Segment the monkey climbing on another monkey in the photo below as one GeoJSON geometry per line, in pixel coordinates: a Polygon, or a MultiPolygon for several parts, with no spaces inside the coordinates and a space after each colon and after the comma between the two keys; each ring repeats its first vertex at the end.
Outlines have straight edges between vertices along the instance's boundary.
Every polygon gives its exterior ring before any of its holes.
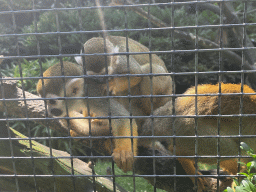
{"type": "MultiPolygon", "coordinates": [[[[253,116],[256,112],[256,98],[255,91],[245,84],[243,87],[243,95],[241,95],[241,84],[229,84],[221,83],[221,93],[222,95],[218,96],[219,90],[219,84],[214,85],[208,84],[197,86],[197,97],[188,95],[195,95],[195,87],[189,88],[182,96],[177,98],[175,102],[175,109],[176,115],[184,117],[168,118],[159,118],[155,117],[153,123],[151,119],[147,119],[142,128],[142,133],[138,133],[141,135],[151,135],[152,131],[151,127],[153,127],[156,136],[162,136],[173,135],[174,131],[176,136],[193,136],[191,137],[175,137],[175,154],[181,156],[195,156],[195,139],[197,140],[197,155],[202,156],[213,155],[217,155],[217,141],[219,138],[219,155],[224,156],[237,156],[239,152],[240,141],[247,143],[253,150],[256,150],[256,140],[252,137],[241,137],[240,139],[237,137],[221,137],[217,138],[212,136],[239,136],[239,126],[241,122],[241,135],[256,135],[256,129],[255,125],[256,121],[256,117],[253,116]],[[203,115],[203,117],[197,117],[196,121],[193,115],[203,115]],[[195,138],[195,126],[197,129],[197,134],[199,137],[195,138]],[[239,117],[240,112],[242,114],[252,114],[239,117]],[[207,96],[200,96],[200,94],[207,94],[207,96]],[[242,104],[240,101],[242,97],[242,104]],[[195,105],[197,102],[197,108],[195,105]]],[[[233,158],[219,158],[221,168],[229,173],[234,175],[238,172],[237,159],[233,158]]],[[[188,175],[194,175],[196,170],[194,166],[193,158],[179,158],[179,160],[188,175]]],[[[154,112],[154,116],[172,115],[172,105],[168,103],[166,105],[158,109],[154,112]]],[[[166,144],[170,151],[173,151],[173,138],[158,139],[166,144]]],[[[213,164],[217,162],[217,159],[213,158],[198,158],[197,161],[204,163],[213,164]]],[[[251,159],[245,158],[241,158],[241,162],[247,162],[251,159]]],[[[149,140],[145,140],[145,142],[150,142],[149,140]]],[[[199,187],[202,188],[203,184],[199,187]]]]}
{"type": "MultiPolygon", "coordinates": [[[[82,71],[78,65],[68,62],[63,62],[63,69],[65,76],[73,76],[72,78],[66,77],[65,81],[61,78],[49,78],[54,76],[59,77],[61,76],[61,64],[59,63],[50,68],[44,73],[44,77],[48,77],[47,79],[39,80],[37,87],[38,93],[50,99],[47,104],[50,114],[54,115],[57,110],[58,112],[55,116],[63,117],[67,116],[65,104],[65,101],[58,97],[64,97],[64,86],[66,89],[66,96],[72,97],[66,99],[68,111],[68,116],[75,119],[70,119],[68,124],[64,118],[61,122],[66,126],[69,125],[71,136],[107,136],[103,138],[85,138],[78,141],[79,142],[87,143],[89,145],[92,140],[92,148],[104,155],[112,155],[115,162],[122,170],[127,171],[132,169],[133,161],[135,166],[135,172],[146,175],[153,174],[153,159],[139,158],[135,163],[133,157],[139,155],[139,149],[141,154],[142,155],[151,156],[153,149],[157,155],[164,156],[169,154],[158,141],[153,148],[152,143],[147,144],[142,142],[139,144],[136,138],[116,138],[110,139],[109,136],[137,136],[137,126],[134,120],[130,121],[130,119],[121,117],[120,119],[117,118],[111,119],[111,125],[108,119],[102,117],[108,117],[108,115],[117,116],[129,116],[128,112],[120,103],[113,99],[99,98],[101,96],[104,84],[100,84],[92,80],[84,80],[78,77],[76,79],[74,76],[79,76],[82,71]],[[71,99],[74,97],[82,97],[84,96],[89,96],[88,99],[71,99]],[[110,125],[112,128],[112,135],[109,130],[109,129],[110,125]],[[83,111],[83,115],[78,111],[83,111]],[[83,86],[85,86],[85,93],[83,87],[83,86]],[[97,98],[89,98],[97,96],[97,98]],[[87,105],[90,107],[88,111],[87,105]]],[[[174,173],[172,166],[177,165],[176,174],[184,174],[185,169],[172,157],[168,158],[164,157],[155,159],[157,174],[162,175],[173,175],[174,173]],[[163,168],[167,165],[171,165],[168,169],[163,168]]],[[[173,177],[160,177],[156,179],[156,186],[163,189],[172,190],[174,181],[173,177]]],[[[186,178],[177,179],[176,190],[181,191],[188,190],[193,191],[191,184],[186,178]],[[182,182],[186,182],[188,185],[184,186],[182,182]]],[[[154,183],[151,177],[147,177],[150,183],[154,183]]]]}
{"type": "MultiPolygon", "coordinates": [[[[93,120],[85,119],[74,119],[73,121],[77,127],[71,125],[72,129],[80,130],[80,134],[84,136],[90,136],[90,130],[93,136],[99,132],[106,135],[109,135],[111,126],[112,136],[137,136],[137,125],[135,121],[128,118],[111,119],[111,123],[109,123],[109,115],[114,116],[129,116],[129,112],[120,104],[115,100],[107,98],[98,98],[103,96],[103,88],[104,84],[99,84],[93,80],[81,78],[67,78],[63,79],[58,77],[62,76],[62,69],[65,76],[82,76],[82,70],[80,66],[69,62],[63,62],[63,66],[61,63],[56,64],[49,68],[44,72],[43,77],[57,77],[55,78],[43,79],[43,81],[40,79],[37,85],[37,92],[43,97],[48,98],[47,105],[49,113],[58,117],[63,117],[67,116],[67,110],[69,115],[75,114],[79,117],[81,117],[78,112],[82,111],[84,117],[89,117],[93,120]],[[72,99],[72,97],[87,97],[85,98],[72,99]],[[65,97],[70,97],[68,98],[62,99],[58,97],[65,97]],[[96,117],[102,117],[99,119],[96,117]]],[[[120,168],[125,172],[132,170],[134,159],[133,157],[137,155],[137,139],[125,138],[113,138],[113,151],[112,155],[115,162],[118,166],[120,168]]],[[[107,142],[105,148],[111,155],[111,143],[107,142]]]]}
{"type": "MultiPolygon", "coordinates": [[[[172,78],[168,75],[160,75],[152,77],[152,84],[149,76],[155,74],[168,73],[168,72],[164,63],[156,54],[149,54],[149,49],[140,43],[129,38],[118,36],[107,36],[106,40],[100,37],[95,37],[87,41],[84,45],[84,53],[89,55],[85,55],[85,65],[88,75],[117,75],[117,76],[109,78],[109,90],[112,94],[120,96],[137,95],[150,95],[152,90],[152,95],[172,95],[172,78]],[[137,76],[131,76],[128,78],[127,76],[117,77],[119,75],[123,75],[128,74],[139,75],[137,76]],[[102,54],[105,52],[104,47],[106,47],[106,53],[113,54],[106,56],[102,54]],[[128,51],[126,48],[126,43],[128,46],[128,51]],[[144,76],[139,76],[140,73],[144,76]],[[127,57],[127,50],[129,54],[127,57]]],[[[132,98],[131,101],[132,108],[135,107],[142,109],[144,115],[151,115],[151,98],[132,98]]],[[[152,100],[153,106],[153,110],[163,105],[169,101],[171,97],[153,97],[152,100]]],[[[119,98],[118,101],[124,105],[126,109],[129,109],[129,99],[125,98],[119,98]]],[[[78,59],[79,64],[82,64],[81,59],[78,59]]],[[[107,84],[105,88],[107,90],[107,84]]]]}

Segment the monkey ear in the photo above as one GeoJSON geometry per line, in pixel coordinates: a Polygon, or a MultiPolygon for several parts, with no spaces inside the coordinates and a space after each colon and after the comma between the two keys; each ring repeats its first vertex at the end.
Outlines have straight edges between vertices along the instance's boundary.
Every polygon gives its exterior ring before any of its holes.
{"type": "Polygon", "coordinates": [[[73,78],[75,79],[71,79],[68,83],[67,81],[65,88],[66,88],[66,95],[70,97],[79,97],[83,96],[84,90],[84,79],[82,78],[73,78]]]}
{"type": "MultiPolygon", "coordinates": [[[[82,56],[75,56],[74,58],[79,65],[83,65],[82,56]]],[[[81,48],[80,54],[82,54],[83,50],[81,48]]]]}
{"type": "Polygon", "coordinates": [[[119,53],[119,47],[117,46],[113,48],[112,51],[114,53],[119,53]]]}
{"type": "MultiPolygon", "coordinates": [[[[119,64],[120,56],[121,55],[114,55],[112,56],[111,57],[111,62],[110,60],[112,66],[114,63],[115,65],[119,64]]],[[[113,47],[111,53],[119,53],[119,47],[117,46],[115,47],[113,47]]]]}

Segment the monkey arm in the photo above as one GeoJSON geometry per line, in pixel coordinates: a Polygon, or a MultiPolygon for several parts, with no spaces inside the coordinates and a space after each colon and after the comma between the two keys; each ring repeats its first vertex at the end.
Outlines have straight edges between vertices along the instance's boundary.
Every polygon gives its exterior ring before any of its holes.
{"type": "MultiPolygon", "coordinates": [[[[156,95],[171,95],[172,93],[172,80],[170,76],[171,75],[164,75],[160,76],[152,76],[152,79],[148,76],[143,77],[140,83],[141,96],[142,95],[151,95],[149,94],[156,95]]],[[[153,100],[153,109],[156,109],[160,107],[165,105],[167,102],[171,100],[171,97],[154,97],[152,101],[151,98],[143,98],[142,107],[144,111],[148,114],[150,114],[151,110],[151,103],[153,100]]],[[[148,63],[142,66],[142,73],[146,74],[150,73],[155,74],[167,73],[166,69],[160,65],[156,64],[152,64],[152,66],[148,63]]]]}
{"type": "MultiPolygon", "coordinates": [[[[112,155],[114,160],[119,168],[121,168],[124,172],[131,171],[133,167],[134,157],[135,156],[137,156],[137,139],[125,138],[116,138],[118,139],[114,139],[114,142],[115,148],[112,155]]],[[[128,119],[114,119],[112,125],[113,136],[138,136],[137,130],[137,126],[135,122],[136,121],[132,121],[132,125],[130,124],[130,120],[128,119]]]]}
{"type": "MultiPolygon", "coordinates": [[[[80,113],[75,111],[71,111],[70,113],[69,111],[69,117],[74,118],[69,120],[69,125],[68,122],[65,120],[61,120],[62,125],[66,127],[68,127],[69,126],[71,131],[73,134],[72,136],[80,135],[81,136],[109,136],[110,134],[109,126],[108,121],[107,119],[90,119],[92,120],[86,119],[82,119],[80,118],[85,116],[84,115],[80,113]],[[75,119],[75,118],[79,118],[80,119],[75,119]],[[91,121],[91,123],[88,122],[91,121]]],[[[91,116],[93,117],[94,115],[92,112],[91,116]]]]}
{"type": "MultiPolygon", "coordinates": [[[[80,137],[84,136],[84,138],[82,139],[74,139],[77,141],[84,143],[84,144],[89,147],[92,143],[92,148],[96,150],[99,153],[103,155],[111,155],[111,147],[112,143],[110,138],[91,138],[88,136],[110,136],[110,131],[107,119],[90,119],[92,120],[86,119],[70,119],[68,124],[67,120],[62,119],[64,120],[60,120],[60,122],[64,127],[69,128],[71,137],[80,137]],[[91,121],[90,125],[89,121],[91,121]]],[[[85,116],[83,114],[74,111],[70,111],[72,112],[69,112],[69,117],[76,118],[80,118],[85,116]]],[[[91,116],[93,116],[92,113],[91,116]]]]}
{"type": "MultiPolygon", "coordinates": [[[[118,166],[120,168],[125,172],[132,170],[133,166],[134,158],[134,156],[137,156],[137,138],[116,138],[112,141],[114,141],[114,148],[112,156],[115,162],[118,166]]],[[[138,136],[138,134],[137,125],[134,119],[131,121],[127,118],[121,118],[119,119],[112,119],[111,122],[112,131],[112,135],[117,137],[122,136],[128,137],[133,136],[138,136]]],[[[111,115],[116,116],[129,116],[129,114],[127,110],[118,102],[114,100],[111,100],[110,104],[111,108],[111,115]]]]}
{"type": "MultiPolygon", "coordinates": [[[[172,88],[172,81],[170,76],[168,75],[164,75],[160,76],[152,76],[152,94],[161,94],[166,91],[168,90],[168,93],[171,94],[172,88]]],[[[141,67],[141,69],[143,74],[157,74],[168,73],[165,68],[160,65],[152,63],[152,65],[149,63],[146,64],[141,67]]],[[[147,76],[145,77],[143,77],[142,84],[144,85],[140,88],[142,88],[142,92],[145,94],[150,94],[150,90],[151,82],[149,77],[147,76]]]]}
{"type": "MultiPolygon", "coordinates": [[[[110,136],[110,126],[112,129],[112,136],[138,136],[137,125],[133,119],[131,126],[129,119],[120,119],[112,119],[110,124],[108,119],[70,119],[69,123],[71,130],[71,136],[88,136],[90,135],[95,136],[110,136]],[[91,121],[91,123],[88,122],[91,121]]],[[[104,144],[104,146],[98,146],[103,153],[104,154],[111,154],[112,149],[114,149],[112,155],[115,162],[118,166],[120,168],[125,172],[132,170],[134,159],[133,157],[137,155],[137,139],[125,138],[114,138],[112,143],[110,139],[106,139],[100,142],[104,144]]],[[[118,116],[129,116],[129,114],[126,110],[122,105],[115,101],[111,100],[110,104],[111,108],[111,115],[118,116]]],[[[104,114],[108,114],[108,109],[102,105],[107,103],[103,102],[97,102],[98,106],[91,109],[90,115],[91,117],[100,116],[107,116],[104,114]],[[101,112],[96,110],[101,109],[101,112]]],[[[73,111],[68,115],[71,117],[83,117],[87,116],[87,109],[83,110],[83,115],[77,112],[73,111]]],[[[86,139],[82,141],[89,143],[90,139],[86,139]]],[[[92,139],[95,143],[101,139],[92,139]]]]}

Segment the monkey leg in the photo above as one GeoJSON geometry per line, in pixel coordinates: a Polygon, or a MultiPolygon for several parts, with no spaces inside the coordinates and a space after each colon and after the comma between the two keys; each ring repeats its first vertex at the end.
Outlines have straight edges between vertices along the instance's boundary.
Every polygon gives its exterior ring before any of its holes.
{"type": "MultiPolygon", "coordinates": [[[[194,164],[194,161],[190,159],[184,158],[178,158],[178,160],[181,164],[183,168],[188,175],[195,175],[196,171],[194,164]]],[[[204,178],[197,178],[197,179],[198,192],[206,191],[205,190],[205,189],[207,185],[207,184],[204,178]]],[[[195,184],[195,180],[196,178],[192,177],[191,179],[194,184],[195,184]]],[[[197,172],[197,175],[202,175],[201,173],[197,172]]]]}
{"type": "MultiPolygon", "coordinates": [[[[117,74],[128,74],[126,75],[133,74],[142,74],[141,65],[134,59],[132,55],[129,56],[129,62],[127,57],[123,55],[113,56],[110,66],[108,68],[108,74],[112,75],[117,74]]],[[[140,77],[136,77],[133,76],[129,77],[115,77],[109,81],[109,88],[112,93],[115,94],[118,92],[128,91],[129,87],[131,88],[135,86],[140,82],[142,78],[140,77]]]]}
{"type": "Polygon", "coordinates": [[[220,162],[220,166],[223,170],[228,172],[229,173],[233,175],[236,175],[238,171],[238,169],[237,160],[233,159],[227,159],[229,160],[222,161],[220,162]]]}
{"type": "MultiPolygon", "coordinates": [[[[149,76],[144,76],[146,77],[143,77],[140,83],[140,88],[142,96],[143,95],[151,95],[149,94],[156,95],[171,95],[172,93],[172,80],[170,76],[152,76],[152,80],[149,76]]],[[[154,97],[153,100],[153,106],[154,110],[164,105],[169,101],[171,100],[171,97],[154,97]]],[[[143,98],[142,106],[145,112],[146,111],[149,115],[151,111],[151,98],[143,98]]],[[[155,74],[167,73],[167,71],[162,66],[152,63],[152,73],[155,74]]],[[[151,72],[151,66],[150,64],[146,64],[142,66],[142,74],[146,74],[151,72]]]]}
{"type": "MultiPolygon", "coordinates": [[[[114,139],[115,148],[113,152],[112,156],[117,166],[125,172],[133,170],[132,169],[134,160],[134,156],[137,156],[137,139],[133,139],[133,143],[131,138],[118,138],[114,139]]],[[[132,126],[132,134],[131,131],[130,124],[130,120],[129,120],[118,119],[113,121],[112,128],[114,137],[115,136],[138,136],[137,127],[135,121],[133,121],[132,126]]]]}
{"type": "MultiPolygon", "coordinates": [[[[228,159],[230,160],[221,161],[220,164],[221,168],[225,171],[229,173],[227,174],[237,175],[238,171],[238,167],[237,160],[235,159],[228,159]]],[[[231,185],[231,189],[232,187],[233,191],[235,191],[235,187],[237,186],[235,182],[233,181],[231,185]]],[[[245,163],[246,163],[250,160],[248,159],[242,159],[241,161],[245,163]]],[[[242,166],[241,172],[245,172],[243,171],[246,170],[246,167],[244,166],[242,166]]],[[[240,183],[242,178],[238,178],[239,183],[240,183]]]]}
{"type": "Polygon", "coordinates": [[[114,95],[118,93],[119,92],[128,91],[130,86],[130,88],[131,88],[135,86],[141,81],[141,77],[129,77],[131,78],[125,77],[116,77],[110,81],[109,82],[109,91],[113,93],[111,94],[115,94],[114,95]]]}

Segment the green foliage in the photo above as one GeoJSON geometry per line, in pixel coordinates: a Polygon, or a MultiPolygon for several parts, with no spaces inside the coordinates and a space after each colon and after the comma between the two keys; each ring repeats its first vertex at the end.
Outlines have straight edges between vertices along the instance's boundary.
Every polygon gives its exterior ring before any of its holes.
{"type": "MultiPolygon", "coordinates": [[[[21,77],[21,73],[22,75],[22,77],[31,77],[31,79],[26,80],[20,79],[22,80],[18,81],[18,87],[22,88],[22,84],[23,82],[24,90],[34,94],[38,94],[36,92],[36,85],[38,81],[38,79],[33,79],[33,77],[37,77],[41,76],[41,72],[42,73],[51,66],[61,61],[58,60],[60,59],[54,58],[54,59],[48,60],[45,61],[40,63],[38,59],[36,60],[31,60],[29,61],[24,59],[22,63],[17,65],[11,70],[9,71],[14,71],[10,73],[12,74],[13,73],[12,77],[21,77]]],[[[68,60],[72,60],[69,58],[63,58],[64,61],[68,60]]]]}
{"type": "MultiPolygon", "coordinates": [[[[84,30],[88,31],[97,30],[101,30],[98,13],[96,9],[86,9],[79,12],[75,10],[53,12],[53,11],[41,14],[37,23],[37,32],[43,33],[48,32],[68,32],[84,30]],[[58,17],[59,29],[56,24],[56,17],[58,17]],[[82,20],[81,27],[79,21],[80,16],[82,20]]],[[[104,9],[106,25],[108,29],[124,29],[127,27],[128,29],[140,29],[149,28],[148,21],[132,11],[125,11],[121,9],[113,8],[111,9],[104,9]],[[127,20],[127,26],[124,21],[127,20]]],[[[52,49],[58,49],[58,35],[54,34],[44,34],[37,37],[33,35],[25,37],[25,45],[29,48],[35,48],[37,44],[37,40],[39,41],[41,46],[47,45],[52,49]]],[[[191,26],[195,25],[196,16],[189,13],[183,7],[174,10],[174,26],[191,26]]],[[[72,34],[68,34],[60,35],[62,46],[74,44],[83,40],[84,42],[94,36],[98,36],[100,34],[85,33],[81,34],[76,33],[72,34]]],[[[171,23],[172,17],[172,10],[170,7],[160,8],[156,6],[150,7],[150,13],[166,23],[171,23]]],[[[151,32],[152,39],[159,39],[157,44],[152,44],[152,49],[156,50],[163,41],[170,37],[170,30],[156,30],[151,32]]],[[[213,24],[219,20],[218,16],[210,12],[204,11],[198,17],[199,24],[213,24]]],[[[212,40],[216,37],[216,30],[208,29],[199,29],[199,35],[212,40]]],[[[146,31],[135,32],[127,32],[128,36],[143,43],[140,39],[150,34],[146,31]]],[[[34,33],[35,29],[34,25],[23,27],[23,33],[34,33]]],[[[186,32],[195,34],[195,29],[184,29],[186,32]]],[[[113,35],[126,35],[126,32],[114,32],[113,35]]],[[[148,40],[146,42],[147,45],[148,40]]]]}
{"type": "MultiPolygon", "coordinates": [[[[67,33],[61,35],[55,34],[51,34],[51,32],[72,32],[101,30],[98,13],[97,9],[83,9],[85,10],[47,11],[40,14],[36,23],[36,32],[34,24],[24,27],[22,33],[33,33],[37,32],[46,34],[24,36],[23,45],[29,50],[36,50],[38,40],[41,50],[50,48],[55,53],[59,53],[59,36],[60,38],[62,47],[79,43],[83,44],[84,42],[93,37],[102,35],[97,32],[93,33],[75,33],[71,34],[67,33]],[[56,25],[58,19],[59,26],[56,25]]],[[[202,25],[218,25],[220,22],[220,16],[208,10],[198,11],[198,15],[191,13],[187,10],[187,6],[152,6],[142,8],[146,11],[150,11],[150,13],[159,19],[170,25],[174,23],[174,27],[202,25]]],[[[199,72],[208,71],[214,71],[219,70],[219,52],[199,52],[197,61],[194,53],[167,53],[159,55],[165,62],[169,72],[190,72],[195,71],[196,64],[199,72]]],[[[184,50],[195,49],[195,43],[180,39],[172,35],[172,30],[154,30],[150,31],[146,31],[113,32],[109,34],[114,35],[119,35],[123,36],[127,35],[131,38],[149,47],[149,39],[151,40],[150,49],[158,51],[177,50],[184,50]]],[[[131,29],[142,29],[151,27],[155,27],[152,23],[150,26],[148,20],[135,13],[132,10],[113,7],[115,8],[105,8],[104,13],[107,29],[121,30],[126,28],[131,29]]],[[[181,93],[194,84],[196,78],[193,76],[175,76],[175,83],[177,88],[184,86],[184,90],[177,90],[177,93],[181,93]]],[[[215,41],[219,33],[219,28],[202,28],[197,30],[199,36],[210,40],[215,41]]],[[[201,75],[198,76],[198,83],[216,83],[218,79],[218,75],[201,75]]],[[[227,61],[223,59],[223,70],[235,70],[232,61],[227,61]]],[[[232,73],[231,75],[225,75],[225,79],[230,82],[236,83],[241,79],[232,73]]],[[[234,2],[234,8],[238,13],[244,11],[243,3],[239,2],[234,2]]],[[[256,37],[255,26],[246,26],[251,38],[256,37]]],[[[252,22],[256,20],[254,12],[247,14],[247,22],[252,22]]],[[[181,30],[196,35],[196,30],[187,28],[181,30]]],[[[68,8],[73,7],[72,2],[67,1],[62,4],[68,8]]],[[[241,21],[243,16],[238,14],[241,21]]],[[[248,13],[252,8],[248,6],[248,13]]],[[[28,50],[28,53],[33,52],[28,50]]]]}
{"type": "MultiPolygon", "coordinates": [[[[79,20],[79,16],[78,11],[64,11],[56,12],[50,11],[52,12],[46,12],[40,15],[39,20],[37,24],[37,31],[41,33],[50,32],[58,32],[56,31],[65,32],[80,31],[79,20]],[[58,18],[59,24],[59,29],[56,23],[56,18],[58,18]]],[[[49,49],[58,50],[58,35],[54,34],[44,34],[37,37],[33,35],[27,37],[25,41],[27,47],[36,47],[37,43],[37,39],[39,41],[40,45],[44,46],[49,45],[49,49]]],[[[100,30],[100,26],[99,21],[97,18],[97,12],[91,9],[88,9],[81,11],[82,25],[82,30],[100,30]]],[[[62,46],[65,46],[70,44],[74,44],[81,41],[81,37],[79,33],[70,34],[60,35],[62,46]]],[[[35,29],[34,25],[29,25],[31,26],[24,27],[23,30],[24,33],[34,33],[35,29]]],[[[89,38],[87,34],[84,34],[84,38],[87,39],[89,38]]]]}
{"type": "MultiPolygon", "coordinates": [[[[41,72],[39,60],[32,60],[28,61],[24,59],[22,63],[20,65],[16,65],[16,66],[14,69],[14,77],[21,77],[21,73],[22,75],[22,77],[30,77],[33,79],[25,80],[20,80],[18,83],[18,87],[22,87],[22,82],[23,84],[25,92],[26,91],[36,94],[36,86],[38,79],[34,79],[31,77],[39,77],[41,74],[41,72]]],[[[57,59],[54,59],[50,60],[45,61],[47,62],[42,63],[42,71],[44,71],[55,63],[59,62],[58,61],[57,59]]]]}
{"type": "MultiPolygon", "coordinates": [[[[11,37],[0,37],[0,54],[1,56],[4,52],[5,53],[9,54],[11,51],[12,50],[14,50],[16,45],[16,39],[17,38],[9,36],[11,37]]],[[[11,29],[5,26],[4,24],[0,23],[0,34],[6,34],[11,33],[11,29]]]]}
{"type": "MultiPolygon", "coordinates": [[[[117,177],[115,177],[115,181],[125,189],[128,191],[134,191],[133,179],[134,179],[132,171],[125,173],[115,165],[114,164],[115,175],[117,175],[117,177]],[[125,175],[128,177],[118,177],[118,175],[125,175]]],[[[154,191],[154,187],[147,182],[144,178],[140,177],[135,177],[135,186],[136,192],[143,192],[147,191],[148,192],[152,192],[154,191]]],[[[96,165],[95,168],[95,172],[99,175],[106,175],[106,171],[109,167],[113,167],[112,166],[111,162],[101,161],[99,160],[96,165]]],[[[160,192],[164,192],[164,190],[158,189],[155,191],[160,192]]]]}
{"type": "MultiPolygon", "coordinates": [[[[247,5],[246,10],[244,5],[244,3],[238,2],[234,2],[234,8],[238,17],[239,18],[242,23],[244,19],[244,12],[246,11],[246,18],[245,22],[248,23],[255,23],[256,19],[256,12],[255,8],[256,6],[256,2],[254,1],[249,1],[248,3],[247,1],[247,5]]],[[[256,40],[256,29],[255,25],[250,25],[246,27],[247,35],[248,33],[249,38],[256,40]]]]}
{"type": "MultiPolygon", "coordinates": [[[[239,183],[238,179],[234,179],[234,181],[236,185],[234,188],[236,192],[256,192],[256,176],[255,178],[256,173],[253,173],[252,174],[252,170],[255,172],[256,168],[256,154],[254,154],[254,152],[246,143],[242,142],[240,148],[246,151],[247,155],[251,156],[254,159],[246,164],[245,164],[241,162],[239,163],[246,165],[246,173],[238,173],[246,177],[239,183]]],[[[224,192],[233,192],[233,188],[232,190],[229,186],[224,192]]]]}
{"type": "Polygon", "coordinates": [[[14,63],[11,63],[9,67],[9,65],[6,65],[6,68],[0,70],[1,75],[4,77],[13,77],[14,75],[14,70],[13,70],[15,67],[14,63]]]}

